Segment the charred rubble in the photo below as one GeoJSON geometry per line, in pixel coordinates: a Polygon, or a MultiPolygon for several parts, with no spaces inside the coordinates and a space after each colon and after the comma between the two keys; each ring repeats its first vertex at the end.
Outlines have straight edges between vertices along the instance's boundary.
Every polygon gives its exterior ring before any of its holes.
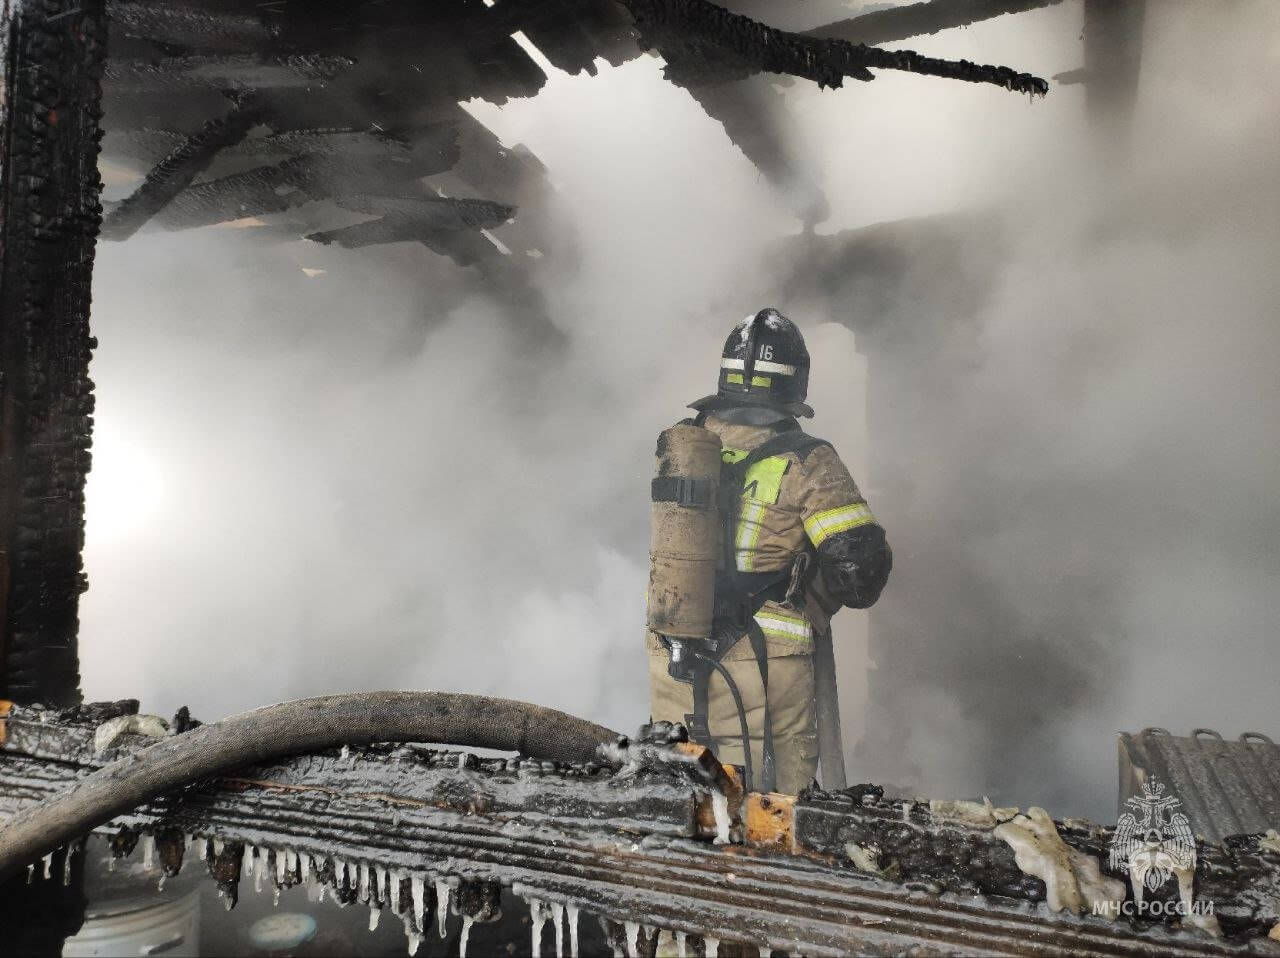
{"type": "MultiPolygon", "coordinates": [[[[1101,886],[1131,894],[1106,863],[1112,829],[977,803],[892,799],[872,785],[792,796],[743,794],[734,771],[664,727],[604,748],[589,762],[557,762],[390,744],[337,749],[247,768],[161,798],[102,827],[115,856],[141,854],[158,879],[179,872],[185,860],[202,862],[230,908],[250,883],[256,892],[304,885],[313,898],[370,908],[372,922],[391,917],[403,922],[410,945],[454,915],[469,925],[497,918],[503,888],[528,901],[539,942],[546,923],[564,947],[582,915],[598,917],[628,953],[651,953],[660,929],[679,936],[694,952],[713,953],[720,942],[807,954],[896,953],[909,948],[1004,954],[1187,955],[1269,953],[1266,937],[1280,920],[1280,843],[1265,835],[1234,835],[1219,845],[1199,843],[1194,898],[1215,901],[1216,928],[1179,924],[1175,883],[1153,894],[1167,905],[1157,916],[1122,918],[1085,908],[1087,893],[1064,905],[1063,882],[1085,888],[1089,861],[1101,886]],[[1052,845],[1087,866],[1038,877],[1009,829],[1033,829],[1039,822],[1052,845]]],[[[0,821],[64,788],[81,775],[150,744],[167,723],[138,715],[133,701],[57,711],[13,705],[6,716],[0,754],[0,821]]],[[[32,862],[27,876],[35,885],[62,879],[50,862],[32,862]]]]}

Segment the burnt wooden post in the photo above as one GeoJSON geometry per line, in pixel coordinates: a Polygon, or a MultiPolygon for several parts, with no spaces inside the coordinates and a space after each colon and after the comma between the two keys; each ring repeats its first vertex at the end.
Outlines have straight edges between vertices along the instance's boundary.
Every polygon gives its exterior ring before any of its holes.
{"type": "Polygon", "coordinates": [[[82,569],[84,486],[89,464],[93,401],[88,365],[93,344],[88,325],[92,263],[101,214],[97,162],[100,134],[100,89],[106,32],[105,0],[0,0],[0,62],[4,70],[0,101],[0,698],[57,705],[73,704],[80,699],[77,647],[78,599],[86,584],[82,569]]]}

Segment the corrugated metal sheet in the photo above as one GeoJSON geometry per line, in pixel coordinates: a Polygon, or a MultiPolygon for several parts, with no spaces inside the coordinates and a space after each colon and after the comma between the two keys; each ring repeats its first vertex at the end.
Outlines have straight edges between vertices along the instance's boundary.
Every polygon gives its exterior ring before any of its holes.
{"type": "Polygon", "coordinates": [[[1247,731],[1231,742],[1212,729],[1193,729],[1189,736],[1176,736],[1162,728],[1149,728],[1135,734],[1122,733],[1119,738],[1119,810],[1124,812],[1126,799],[1141,793],[1142,783],[1152,776],[1178,797],[1196,835],[1218,844],[1225,836],[1280,830],[1280,748],[1267,735],[1247,731]]]}

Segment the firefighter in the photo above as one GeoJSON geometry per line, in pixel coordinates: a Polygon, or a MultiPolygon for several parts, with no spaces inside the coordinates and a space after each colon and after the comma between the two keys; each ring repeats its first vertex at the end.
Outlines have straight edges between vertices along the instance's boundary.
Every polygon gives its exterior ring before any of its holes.
{"type": "MultiPolygon", "coordinates": [[[[716,497],[718,510],[711,635],[707,642],[679,642],[655,631],[652,611],[647,641],[650,663],[652,720],[686,724],[693,739],[711,745],[723,762],[746,764],[740,731],[744,719],[749,734],[754,788],[794,793],[813,781],[819,760],[815,697],[815,640],[830,649],[829,619],[842,605],[863,610],[875,603],[889,575],[892,559],[886,536],[839,456],[829,444],[804,434],[796,419],[814,414],[805,403],[810,361],[800,330],[776,309],[767,308],[737,325],[724,344],[717,393],[690,404],[698,415],[682,424],[702,427],[719,437],[722,463],[716,497]],[[682,668],[691,658],[706,665],[699,675],[682,668]],[[698,654],[684,655],[686,645],[698,654]]],[[[823,756],[824,780],[831,786],[829,771],[836,760],[843,778],[843,756],[823,756]]],[[[818,675],[817,687],[833,690],[834,676],[818,675]]],[[[820,668],[833,669],[830,652],[816,657],[820,668]]],[[[838,708],[832,703],[828,719],[838,723],[838,708]]],[[[650,605],[654,605],[655,573],[651,573],[650,605]]]]}

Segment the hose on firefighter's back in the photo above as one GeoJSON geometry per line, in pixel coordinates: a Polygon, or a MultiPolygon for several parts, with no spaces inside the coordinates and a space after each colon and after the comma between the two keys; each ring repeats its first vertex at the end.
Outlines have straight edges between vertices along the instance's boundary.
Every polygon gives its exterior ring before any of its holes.
{"type": "Polygon", "coordinates": [[[113,818],[187,784],[237,769],[290,755],[347,744],[360,745],[382,742],[418,742],[515,751],[530,757],[571,762],[592,760],[598,745],[617,739],[617,732],[553,709],[506,699],[456,693],[384,691],[323,696],[264,707],[171,736],[105,766],[46,801],[18,813],[0,828],[0,881],[49,852],[80,837],[113,818]]]}
{"type": "Polygon", "coordinates": [[[734,679],[721,662],[711,657],[692,651],[692,656],[710,665],[724,680],[734,701],[739,720],[743,753],[744,783],[744,791],[749,792],[754,791],[753,767],[750,746],[749,728],[740,691],[734,679]]]}

